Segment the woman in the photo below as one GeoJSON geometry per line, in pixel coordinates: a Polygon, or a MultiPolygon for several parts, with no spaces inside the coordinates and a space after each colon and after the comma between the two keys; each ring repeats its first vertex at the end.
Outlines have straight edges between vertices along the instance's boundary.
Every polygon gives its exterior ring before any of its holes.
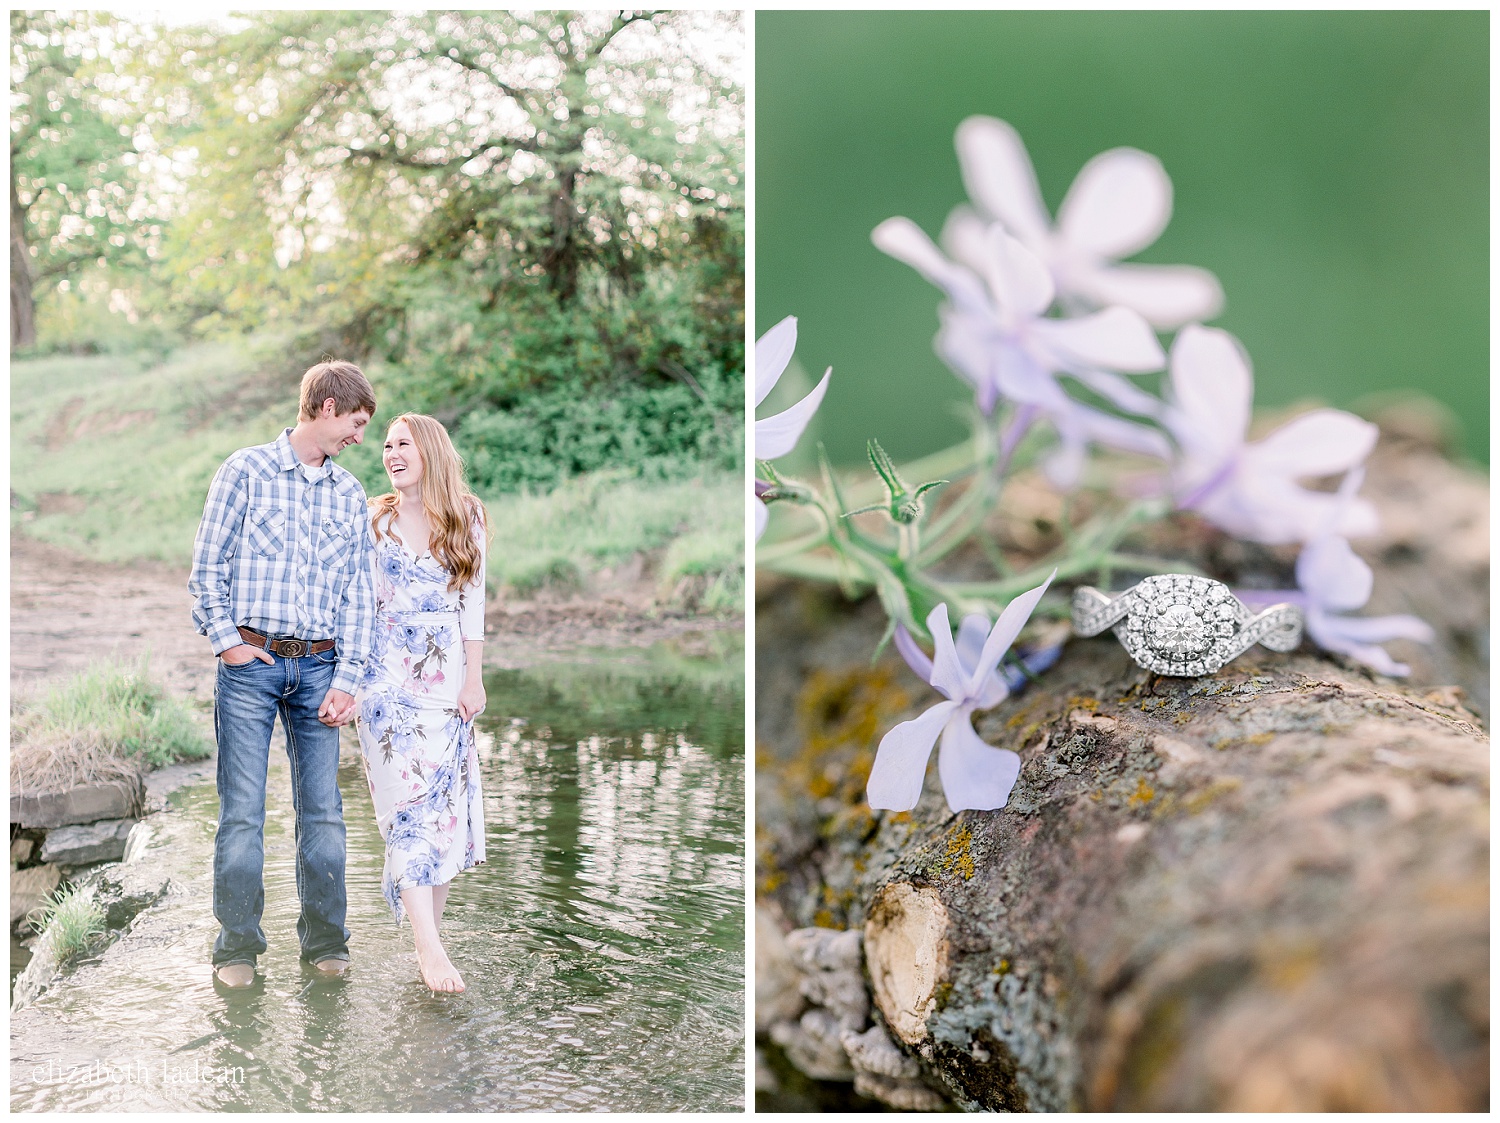
{"type": "Polygon", "coordinates": [[[487,520],[483,507],[464,484],[462,463],[444,427],[430,416],[404,413],[390,423],[382,457],[395,491],[369,501],[376,554],[377,636],[359,689],[357,730],[380,829],[387,845],[382,888],[399,924],[403,913],[410,916],[422,980],[435,992],[461,992],[465,986],[440,941],[438,927],[453,876],[485,860],[482,807],[472,718],[485,706],[482,668],[487,520]]]}

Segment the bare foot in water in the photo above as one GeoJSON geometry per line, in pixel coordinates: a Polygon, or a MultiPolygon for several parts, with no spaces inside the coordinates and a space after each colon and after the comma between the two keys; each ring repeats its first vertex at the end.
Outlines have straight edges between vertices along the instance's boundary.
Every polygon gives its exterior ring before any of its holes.
{"type": "Polygon", "coordinates": [[[416,949],[419,967],[424,983],[435,993],[460,993],[464,991],[465,985],[459,973],[452,963],[440,942],[434,941],[430,946],[417,942],[416,949]]]}

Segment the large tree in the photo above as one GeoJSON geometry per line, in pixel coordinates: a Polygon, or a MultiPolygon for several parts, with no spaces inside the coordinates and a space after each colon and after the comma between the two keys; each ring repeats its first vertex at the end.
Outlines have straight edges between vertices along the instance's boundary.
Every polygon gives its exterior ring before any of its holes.
{"type": "Polygon", "coordinates": [[[85,13],[66,14],[53,11],[11,11],[11,346],[28,346],[36,340],[35,315],[37,296],[48,287],[74,282],[82,272],[102,258],[120,264],[138,261],[152,237],[149,210],[142,197],[134,108],[115,83],[97,81],[119,41],[120,26],[108,17],[85,13]]]}
{"type": "Polygon", "coordinates": [[[672,378],[694,383],[694,368],[736,369],[742,363],[743,285],[742,88],[714,47],[739,31],[733,14],[681,12],[440,12],[400,14],[337,11],[257,13],[229,37],[188,30],[172,44],[179,80],[198,106],[192,205],[167,254],[179,303],[204,328],[275,322],[318,323],[322,347],[356,356],[373,351],[420,370],[450,393],[499,401],[531,385],[672,378]]]}

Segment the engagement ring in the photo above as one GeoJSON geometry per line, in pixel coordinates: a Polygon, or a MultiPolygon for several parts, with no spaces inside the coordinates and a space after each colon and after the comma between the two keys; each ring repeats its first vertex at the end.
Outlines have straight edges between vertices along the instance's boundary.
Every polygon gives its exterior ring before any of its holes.
{"type": "Polygon", "coordinates": [[[1250,611],[1224,584],[1205,577],[1173,574],[1149,577],[1124,592],[1110,595],[1087,585],[1074,592],[1072,611],[1073,630],[1079,635],[1089,638],[1111,627],[1136,664],[1162,675],[1193,676],[1212,674],[1257,643],[1277,652],[1290,652],[1300,644],[1303,626],[1302,610],[1293,604],[1276,604],[1257,614],[1250,611]]]}

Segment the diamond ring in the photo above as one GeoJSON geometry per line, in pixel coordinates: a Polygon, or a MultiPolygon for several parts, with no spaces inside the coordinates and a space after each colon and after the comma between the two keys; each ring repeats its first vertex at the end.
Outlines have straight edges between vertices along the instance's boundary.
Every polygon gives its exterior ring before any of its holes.
{"type": "Polygon", "coordinates": [[[1162,675],[1193,676],[1212,674],[1257,643],[1277,652],[1290,652],[1300,644],[1303,627],[1302,610],[1293,604],[1275,604],[1256,615],[1223,584],[1205,577],[1173,574],[1149,577],[1124,592],[1110,595],[1088,585],[1075,590],[1072,609],[1073,630],[1082,637],[1094,636],[1111,627],[1136,664],[1162,675]]]}

